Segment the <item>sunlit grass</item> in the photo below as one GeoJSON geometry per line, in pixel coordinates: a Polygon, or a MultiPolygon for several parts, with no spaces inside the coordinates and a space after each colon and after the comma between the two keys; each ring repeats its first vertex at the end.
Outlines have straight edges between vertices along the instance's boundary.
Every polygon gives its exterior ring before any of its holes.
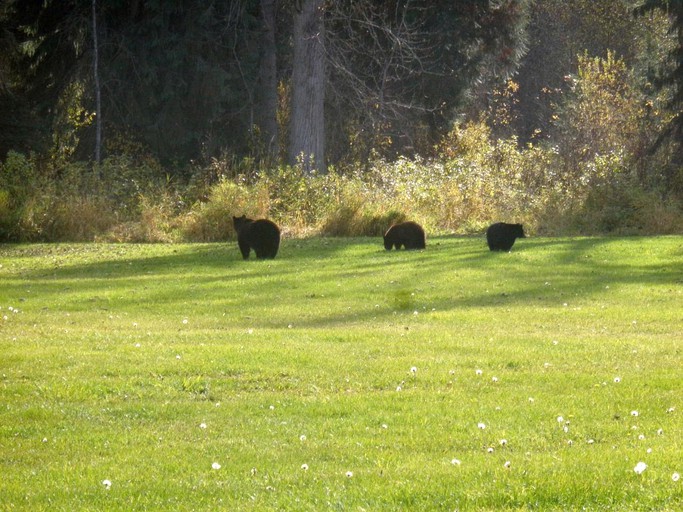
{"type": "Polygon", "coordinates": [[[480,238],[432,238],[424,252],[385,252],[378,239],[286,240],[276,261],[242,261],[234,245],[25,245],[0,247],[0,510],[198,510],[216,508],[239,510],[513,510],[677,510],[683,507],[683,484],[672,476],[683,471],[681,383],[683,379],[681,237],[537,239],[520,240],[509,254],[491,254],[480,238]],[[634,469],[640,461],[648,466],[640,475],[634,469]]]}

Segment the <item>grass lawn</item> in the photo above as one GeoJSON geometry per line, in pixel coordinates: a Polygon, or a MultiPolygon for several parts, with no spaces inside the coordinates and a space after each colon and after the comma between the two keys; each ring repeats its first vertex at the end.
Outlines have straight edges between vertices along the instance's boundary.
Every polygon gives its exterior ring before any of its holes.
{"type": "Polygon", "coordinates": [[[683,472],[683,236],[648,238],[533,238],[517,241],[511,253],[489,253],[482,238],[430,238],[425,252],[384,251],[379,239],[337,239],[285,240],[276,261],[242,261],[235,244],[175,245],[0,245],[0,510],[258,510],[683,510],[683,484],[675,475],[683,472]],[[648,465],[641,474],[633,470],[640,461],[648,465]]]}

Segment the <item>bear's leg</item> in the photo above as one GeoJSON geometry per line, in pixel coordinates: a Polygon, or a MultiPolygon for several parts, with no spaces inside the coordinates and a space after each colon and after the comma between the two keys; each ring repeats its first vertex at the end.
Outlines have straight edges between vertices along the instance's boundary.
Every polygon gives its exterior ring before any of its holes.
{"type": "Polygon", "coordinates": [[[244,260],[248,259],[250,254],[250,248],[249,244],[243,241],[238,241],[238,244],[239,248],[244,260]]]}

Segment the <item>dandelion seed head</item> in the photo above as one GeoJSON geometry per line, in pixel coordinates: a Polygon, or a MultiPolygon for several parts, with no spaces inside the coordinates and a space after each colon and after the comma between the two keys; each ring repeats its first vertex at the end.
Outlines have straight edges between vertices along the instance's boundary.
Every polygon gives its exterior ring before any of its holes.
{"type": "Polygon", "coordinates": [[[188,319],[186,318],[185,317],[182,321],[182,322],[184,325],[188,324],[188,319]]]}
{"type": "Polygon", "coordinates": [[[348,478],[352,478],[353,476],[353,472],[351,471],[347,471],[346,473],[346,477],[348,478]]]}
{"type": "Polygon", "coordinates": [[[680,474],[678,472],[674,472],[672,475],[672,479],[674,482],[678,482],[680,479],[680,474]]]}
{"type": "Polygon", "coordinates": [[[309,468],[308,464],[305,464],[305,463],[301,465],[301,469],[304,471],[307,471],[309,468]]]}
{"type": "Polygon", "coordinates": [[[479,376],[483,374],[483,371],[481,369],[477,369],[475,372],[475,374],[479,376]]]}
{"type": "Polygon", "coordinates": [[[503,466],[505,467],[503,468],[509,469],[511,466],[511,460],[510,462],[509,460],[505,462],[503,466]]]}
{"type": "Polygon", "coordinates": [[[614,383],[619,383],[621,382],[621,378],[619,377],[615,377],[614,379],[614,383]]]}
{"type": "Polygon", "coordinates": [[[412,374],[416,374],[417,372],[418,371],[416,366],[412,366],[414,367],[411,367],[410,371],[412,374]]]}
{"type": "Polygon", "coordinates": [[[454,465],[461,465],[461,461],[459,459],[455,458],[451,460],[451,464],[454,465]]]}
{"type": "Polygon", "coordinates": [[[634,468],[634,472],[639,475],[643,473],[647,468],[647,464],[641,461],[642,462],[638,462],[634,468]]]}
{"type": "Polygon", "coordinates": [[[481,422],[479,422],[477,426],[478,426],[479,429],[484,430],[486,427],[485,423],[481,422]]]}
{"type": "Polygon", "coordinates": [[[557,418],[557,422],[560,423],[564,423],[564,419],[563,416],[558,416],[557,418]]]}
{"type": "Polygon", "coordinates": [[[205,423],[200,423],[199,427],[202,429],[206,429],[207,428],[207,424],[205,423]]]}
{"type": "Polygon", "coordinates": [[[657,435],[661,435],[659,436],[663,435],[664,432],[662,428],[661,428],[657,430],[657,435]]]}
{"type": "Polygon", "coordinates": [[[221,469],[221,465],[217,462],[213,462],[212,465],[212,469],[217,470],[221,469]]]}
{"type": "Polygon", "coordinates": [[[505,439],[501,439],[499,443],[502,446],[506,446],[508,443],[509,442],[505,439]]]}
{"type": "Polygon", "coordinates": [[[307,440],[307,436],[302,434],[299,438],[301,442],[303,442],[307,440]]]}
{"type": "Polygon", "coordinates": [[[492,382],[496,383],[497,382],[499,381],[498,377],[494,376],[493,378],[492,376],[492,382]]]}
{"type": "Polygon", "coordinates": [[[112,484],[112,483],[109,479],[105,479],[102,481],[102,485],[106,488],[104,489],[108,490],[111,488],[112,484]]]}
{"type": "Polygon", "coordinates": [[[494,448],[492,447],[488,447],[487,449],[487,453],[491,454],[494,453],[494,448]]]}
{"type": "Polygon", "coordinates": [[[637,417],[639,416],[639,412],[637,410],[633,410],[632,412],[631,410],[631,416],[636,417],[637,417]]]}

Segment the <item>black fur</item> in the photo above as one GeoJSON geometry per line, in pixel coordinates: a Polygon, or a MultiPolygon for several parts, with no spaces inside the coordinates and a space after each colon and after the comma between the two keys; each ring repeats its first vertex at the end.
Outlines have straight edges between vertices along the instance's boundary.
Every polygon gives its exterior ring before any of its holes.
{"type": "Polygon", "coordinates": [[[491,251],[510,251],[517,238],[525,238],[522,224],[510,224],[501,222],[493,224],[487,229],[486,235],[488,246],[491,251]]]}
{"type": "Polygon", "coordinates": [[[274,259],[279,249],[280,239],[280,230],[275,223],[267,219],[261,219],[257,220],[249,219],[244,214],[240,217],[233,216],[233,222],[235,230],[237,234],[239,248],[244,260],[249,258],[251,248],[255,251],[257,259],[274,259]]]}
{"type": "Polygon", "coordinates": [[[407,249],[425,249],[426,245],[426,237],[423,228],[418,224],[412,221],[408,221],[392,225],[387,231],[384,236],[384,246],[386,250],[391,250],[393,246],[398,250],[403,246],[407,249]]]}

